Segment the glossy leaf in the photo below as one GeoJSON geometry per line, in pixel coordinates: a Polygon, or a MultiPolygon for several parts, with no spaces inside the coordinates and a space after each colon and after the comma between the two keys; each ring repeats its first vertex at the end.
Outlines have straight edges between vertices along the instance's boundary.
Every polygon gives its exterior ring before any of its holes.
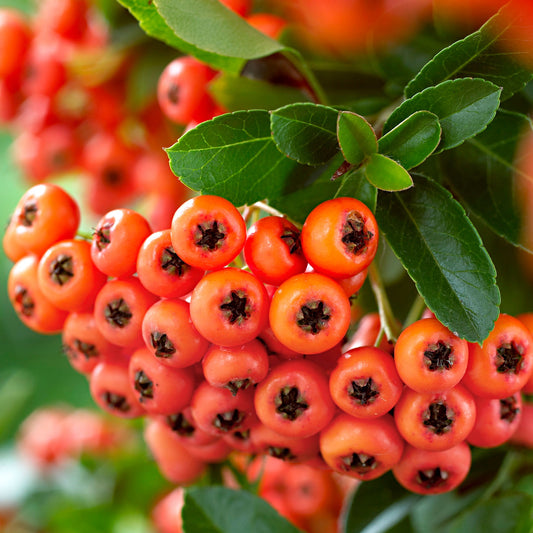
{"type": "MultiPolygon", "coordinates": [[[[422,498],[415,506],[412,510],[411,517],[414,533],[425,533],[429,531],[436,533],[443,533],[447,530],[445,526],[468,508],[473,506],[479,499],[484,491],[483,487],[474,490],[458,492],[454,491],[422,498]]],[[[485,467],[490,463],[484,462],[485,467]]]]}
{"type": "Polygon", "coordinates": [[[168,45],[176,49],[193,56],[200,60],[205,62],[216,68],[238,73],[244,63],[244,59],[234,58],[229,58],[212,51],[203,50],[191,42],[187,42],[184,38],[178,36],[157,10],[155,3],[144,0],[117,0],[138,20],[141,27],[150,37],[163,41],[168,45]]]}
{"type": "Polygon", "coordinates": [[[360,533],[365,532],[380,533],[388,531],[397,524],[401,523],[421,497],[409,492],[396,482],[391,473],[389,473],[377,479],[362,483],[358,487],[351,500],[345,516],[344,529],[345,533],[360,533]]]}
{"type": "Polygon", "coordinates": [[[295,103],[271,112],[271,124],[272,138],[281,152],[299,163],[310,165],[319,165],[324,164],[332,158],[338,151],[336,132],[336,127],[338,111],[330,107],[309,103],[295,103]]]}
{"type": "MultiPolygon", "coordinates": [[[[274,207],[286,215],[295,222],[303,223],[311,210],[322,202],[331,198],[334,196],[339,186],[339,181],[331,179],[332,177],[344,160],[340,152],[326,164],[320,167],[299,166],[296,170],[290,177],[283,194],[278,197],[272,199],[269,203],[274,207]]],[[[363,181],[367,182],[363,177],[363,181]]]]}
{"type": "Polygon", "coordinates": [[[495,280],[496,272],[476,230],[460,205],[447,190],[426,178],[418,176],[412,189],[398,193],[379,193],[376,219],[389,244],[415,282],[419,293],[440,321],[459,336],[473,342],[482,342],[492,329],[499,312],[500,295],[495,280]]]}
{"type": "Polygon", "coordinates": [[[367,180],[378,189],[389,191],[398,191],[407,189],[413,185],[412,179],[408,172],[401,165],[384,155],[376,153],[370,156],[364,167],[364,173],[367,180]]]}
{"type": "Polygon", "coordinates": [[[291,524],[276,511],[264,500],[248,492],[232,490],[224,487],[208,487],[204,488],[189,488],[185,494],[185,504],[182,512],[184,533],[230,533],[252,531],[256,533],[269,533],[273,531],[277,533],[297,533],[301,531],[291,524]]]}
{"type": "Polygon", "coordinates": [[[366,178],[364,174],[364,170],[362,168],[355,170],[351,170],[342,176],[341,180],[342,180],[335,194],[335,197],[345,197],[347,196],[356,198],[364,203],[374,212],[376,208],[377,198],[377,190],[366,178]]]}
{"type": "Polygon", "coordinates": [[[532,73],[524,67],[526,57],[522,58],[506,41],[512,40],[513,36],[509,31],[510,26],[517,23],[516,17],[508,18],[502,13],[496,15],[486,23],[476,32],[442,50],[422,68],[411,82],[406,86],[404,95],[408,98],[428,87],[433,86],[450,79],[467,77],[487,79],[503,89],[501,99],[505,100],[524,87],[527,82],[532,79],[532,73]]]}
{"type": "Polygon", "coordinates": [[[248,24],[240,17],[224,6],[221,2],[210,0],[196,0],[192,2],[188,0],[154,0],[157,10],[174,32],[184,40],[200,49],[205,50],[224,56],[245,59],[252,59],[267,56],[283,50],[283,45],[255,29],[248,24]]]}
{"type": "Polygon", "coordinates": [[[346,161],[356,166],[363,162],[366,157],[377,152],[377,140],[374,131],[368,122],[360,115],[347,111],[339,112],[337,126],[337,136],[340,147],[346,161]]]}
{"type": "Polygon", "coordinates": [[[270,117],[268,111],[254,110],[237,112],[220,116],[212,120],[202,123],[182,136],[173,146],[167,149],[172,171],[189,187],[204,194],[213,194],[223,196],[239,206],[248,203],[279,196],[284,189],[286,180],[298,164],[282,154],[276,147],[270,135],[270,117]]]}
{"type": "Polygon", "coordinates": [[[474,531],[482,531],[486,533],[529,533],[531,529],[533,508],[533,497],[522,493],[510,493],[482,502],[460,516],[447,526],[446,533],[470,533],[474,531]]]}
{"type": "Polygon", "coordinates": [[[466,79],[448,80],[434,87],[430,87],[403,102],[390,116],[384,127],[384,134],[389,132],[416,111],[425,110],[432,112],[438,117],[442,130],[442,137],[438,148],[439,152],[459,145],[467,139],[483,131],[493,119],[498,108],[501,89],[492,83],[481,79],[466,79]]]}
{"type": "Polygon", "coordinates": [[[532,130],[531,121],[524,115],[500,110],[493,121],[484,132],[466,142],[461,146],[444,154],[442,167],[454,191],[468,207],[477,215],[496,233],[516,246],[520,245],[521,222],[520,209],[516,179],[522,171],[517,155],[524,132],[532,130]]]}
{"type": "Polygon", "coordinates": [[[437,116],[427,111],[417,111],[403,121],[385,135],[379,139],[379,152],[386,155],[398,162],[407,170],[417,166],[423,162],[437,147],[440,141],[441,135],[441,127],[437,116]]]}

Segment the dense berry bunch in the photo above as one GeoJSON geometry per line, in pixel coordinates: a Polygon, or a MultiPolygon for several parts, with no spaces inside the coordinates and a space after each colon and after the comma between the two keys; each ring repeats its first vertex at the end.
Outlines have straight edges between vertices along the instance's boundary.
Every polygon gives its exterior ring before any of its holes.
{"type": "MultiPolygon", "coordinates": [[[[533,343],[530,314],[517,318],[502,314],[482,346],[460,339],[430,314],[404,328],[395,345],[381,339],[378,315],[365,315],[352,336],[347,337],[352,315],[350,298],[360,289],[377,250],[378,228],[372,212],[361,202],[347,196],[323,202],[310,213],[301,229],[275,213],[252,221],[221,196],[196,196],[176,209],[170,228],[154,233],[142,215],[129,209],[113,209],[99,220],[90,242],[76,237],[78,209],[71,197],[55,185],[36,185],[20,200],[4,239],[4,249],[15,262],[9,280],[9,296],[22,321],[37,332],[62,332],[65,353],[75,369],[87,376],[94,401],[105,410],[122,418],[146,417],[145,439],[163,474],[176,484],[190,483],[200,476],[208,463],[222,461],[233,451],[274,458],[290,464],[330,471],[361,481],[374,479],[391,469],[400,483],[416,493],[434,494],[451,490],[461,483],[470,469],[470,445],[493,448],[510,439],[519,426],[523,410],[521,393],[533,391],[533,343]]],[[[528,443],[531,423],[517,440],[528,443]]],[[[293,476],[288,472],[281,477],[288,485],[293,476]]],[[[278,497],[265,488],[274,503],[278,497]]],[[[249,216],[260,212],[248,209],[249,216]]]]}
{"type": "MultiPolygon", "coordinates": [[[[208,84],[217,72],[193,57],[183,56],[176,58],[161,72],[158,85],[138,103],[132,103],[131,86],[135,79],[138,50],[134,46],[117,48],[111,37],[111,31],[100,12],[87,0],[45,0],[30,19],[15,9],[0,8],[0,124],[14,136],[13,159],[31,184],[50,180],[67,174],[80,176],[85,194],[83,208],[100,216],[113,209],[138,202],[145,204],[153,229],[166,229],[177,206],[187,198],[187,190],[171,173],[161,146],[169,146],[181,132],[225,112],[208,93],[208,84]]],[[[225,2],[227,7],[275,38],[285,25],[284,19],[268,14],[250,14],[251,2],[225,2]]]]}

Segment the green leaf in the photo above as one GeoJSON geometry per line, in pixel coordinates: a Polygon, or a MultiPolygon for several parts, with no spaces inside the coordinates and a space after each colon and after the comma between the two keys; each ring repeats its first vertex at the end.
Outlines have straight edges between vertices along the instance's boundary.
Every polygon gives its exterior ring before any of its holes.
{"type": "Polygon", "coordinates": [[[413,509],[411,513],[411,517],[413,528],[416,533],[425,533],[430,530],[433,533],[443,533],[446,529],[446,525],[466,509],[473,506],[479,499],[483,492],[483,488],[479,488],[475,490],[464,492],[453,491],[445,493],[422,498],[413,509]]]}
{"type": "Polygon", "coordinates": [[[484,130],[494,117],[499,105],[500,88],[490,82],[480,79],[464,79],[448,80],[434,87],[430,87],[417,94],[405,101],[391,114],[384,127],[384,135],[418,110],[426,110],[435,114],[439,119],[442,130],[442,137],[438,149],[442,151],[457,146],[466,140],[484,130]]]}
{"type": "Polygon", "coordinates": [[[368,161],[364,167],[365,176],[368,181],[377,188],[386,191],[398,191],[407,189],[413,185],[412,179],[408,172],[401,165],[384,155],[376,153],[369,157],[368,161]]]}
{"type": "Polygon", "coordinates": [[[517,176],[522,172],[517,155],[520,144],[526,132],[532,130],[531,120],[524,115],[500,110],[484,132],[466,142],[456,149],[443,154],[442,167],[448,180],[454,191],[468,207],[478,216],[497,234],[516,246],[521,246],[520,239],[521,228],[520,205],[517,196],[517,176]]]}
{"type": "Polygon", "coordinates": [[[146,0],[118,0],[118,2],[128,9],[133,16],[138,20],[141,27],[149,36],[162,41],[174,48],[181,51],[209,64],[215,68],[229,71],[238,72],[242,67],[244,60],[236,58],[229,58],[213,52],[201,49],[191,42],[189,42],[177,35],[171,27],[159,13],[154,3],[146,0]]]}
{"type": "Polygon", "coordinates": [[[281,152],[300,163],[314,166],[327,163],[338,151],[336,128],[338,111],[330,107],[311,103],[295,103],[271,112],[271,124],[272,138],[281,152]]]}
{"type": "Polygon", "coordinates": [[[256,533],[297,533],[301,531],[291,524],[276,511],[264,500],[245,491],[237,491],[222,487],[210,487],[206,488],[189,488],[185,494],[185,504],[182,512],[184,533],[230,533],[252,531],[256,533]]]}
{"type": "Polygon", "coordinates": [[[222,3],[216,0],[196,0],[192,2],[188,0],[154,0],[157,10],[168,25],[180,38],[202,50],[222,56],[247,60],[270,55],[283,50],[284,46],[249,25],[244,19],[225,7],[222,3]]]}
{"type": "Polygon", "coordinates": [[[395,525],[400,523],[407,516],[414,505],[422,498],[409,492],[396,482],[391,473],[388,473],[378,479],[361,483],[354,494],[351,500],[344,518],[344,533],[355,533],[366,532],[378,533],[385,532],[395,525]]]}
{"type": "Polygon", "coordinates": [[[376,213],[378,223],[389,244],[415,282],[419,293],[439,320],[460,337],[472,342],[482,343],[492,329],[499,312],[500,294],[495,281],[496,272],[476,230],[466,215],[461,205],[441,186],[419,175],[411,189],[398,193],[380,193],[376,213]]]}
{"type": "Polygon", "coordinates": [[[351,170],[342,176],[342,181],[335,194],[335,197],[354,197],[361,201],[374,212],[376,208],[378,191],[366,178],[364,174],[364,170],[362,168],[355,170],[351,170]]]}
{"type": "Polygon", "coordinates": [[[505,100],[524,87],[532,77],[532,73],[524,67],[524,61],[520,61],[519,54],[512,47],[506,46],[506,40],[513,37],[507,32],[512,24],[516,24],[516,20],[497,14],[474,33],[442,50],[422,68],[416,76],[407,86],[404,93],[407,98],[411,97],[428,87],[436,85],[446,80],[465,77],[480,78],[490,81],[503,89],[501,99],[505,100]]]}
{"type": "Polygon", "coordinates": [[[320,101],[324,100],[323,92],[312,72],[303,60],[298,51],[287,47],[265,35],[248,24],[244,19],[228,9],[217,0],[135,0],[118,0],[139,22],[142,29],[151,37],[161,40],[170,46],[195,57],[216,69],[235,74],[240,73],[248,62],[280,54],[297,70],[300,86],[320,101]]]}
{"type": "Polygon", "coordinates": [[[386,155],[400,163],[407,170],[417,166],[423,162],[437,147],[440,141],[441,135],[441,128],[438,117],[433,113],[426,111],[417,111],[403,121],[385,135],[379,139],[379,152],[386,155]]]}
{"type": "Polygon", "coordinates": [[[276,147],[270,133],[270,115],[266,110],[238,111],[223,115],[202,123],[182,136],[174,145],[166,150],[169,156],[171,169],[187,186],[204,194],[211,194],[223,196],[239,206],[261,200],[275,198],[283,192],[285,183],[298,164],[282,154],[276,147]]]}
{"type": "Polygon", "coordinates": [[[340,152],[325,165],[320,167],[299,166],[287,182],[286,187],[283,194],[276,198],[273,198],[269,203],[274,207],[285,214],[292,220],[299,223],[303,223],[310,211],[322,202],[331,198],[334,196],[339,186],[337,181],[332,180],[332,176],[345,160],[340,152]]]}
{"type": "Polygon", "coordinates": [[[275,109],[291,103],[301,102],[304,97],[303,93],[296,88],[283,85],[272,84],[262,80],[248,78],[231,74],[223,74],[218,76],[210,83],[209,90],[219,104],[229,111],[256,109],[275,109]]]}
{"type": "Polygon", "coordinates": [[[366,157],[377,152],[377,140],[374,131],[368,122],[360,115],[347,111],[343,111],[338,114],[337,131],[338,141],[345,158],[348,162],[356,166],[362,163],[366,157]]]}
{"type": "Polygon", "coordinates": [[[533,520],[533,497],[522,493],[507,494],[484,501],[467,512],[462,514],[450,524],[446,531],[448,533],[470,533],[474,531],[483,531],[483,533],[530,533],[533,520]]]}

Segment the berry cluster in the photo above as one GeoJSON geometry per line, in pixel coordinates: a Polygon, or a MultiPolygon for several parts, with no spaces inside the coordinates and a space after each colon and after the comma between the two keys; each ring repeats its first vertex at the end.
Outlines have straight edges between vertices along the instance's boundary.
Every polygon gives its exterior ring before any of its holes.
{"type": "Polygon", "coordinates": [[[127,418],[146,416],[145,439],[163,474],[175,483],[190,483],[203,473],[207,463],[221,461],[233,450],[326,469],[360,480],[372,480],[391,469],[400,483],[417,493],[435,494],[451,490],[461,483],[470,468],[470,446],[495,447],[509,439],[521,420],[522,394],[533,391],[533,361],[532,314],[517,318],[502,314],[482,346],[458,338],[433,317],[422,318],[404,329],[395,344],[378,340],[379,316],[365,315],[352,338],[345,342],[351,319],[350,297],[360,289],[376,252],[379,234],[373,213],[355,198],[342,197],[320,203],[308,216],[301,230],[281,215],[263,216],[249,225],[239,210],[222,197],[203,195],[187,200],[174,212],[171,227],[154,233],[143,215],[125,208],[112,210],[100,219],[90,241],[76,238],[80,210],[72,198],[56,185],[42,184],[31,188],[20,200],[4,238],[5,252],[16,262],[9,277],[8,294],[21,320],[34,330],[46,333],[62,332],[65,352],[74,368],[87,376],[94,401],[108,412],[127,418]]]}
{"type": "MultiPolygon", "coordinates": [[[[343,503],[354,489],[355,481],[324,469],[318,469],[306,464],[281,461],[271,457],[258,457],[250,461],[243,455],[233,455],[231,464],[245,475],[249,481],[257,485],[257,494],[265,500],[283,516],[303,531],[311,533],[338,533],[338,519],[343,503]]],[[[182,510],[184,503],[184,487],[177,487],[162,497],[153,508],[151,516],[158,533],[182,533],[182,510]]],[[[223,473],[224,485],[235,488],[239,486],[231,476],[231,471],[224,469],[223,473]]]]}
{"type": "MultiPolygon", "coordinates": [[[[31,20],[15,9],[0,8],[0,125],[8,127],[13,137],[13,159],[31,184],[74,173],[80,175],[84,192],[84,208],[100,216],[112,209],[142,201],[145,206],[153,229],[165,229],[169,224],[176,206],[187,198],[187,190],[171,173],[161,146],[169,146],[182,131],[224,112],[208,93],[208,84],[218,72],[190,56],[182,56],[171,62],[160,76],[157,93],[155,89],[140,102],[132,104],[130,94],[139,52],[133,47],[116,47],[112,41],[110,31],[100,12],[87,0],[44,0],[31,20]]],[[[226,5],[259,30],[276,37],[286,24],[279,16],[263,13],[250,14],[251,1],[224,1],[226,5]]]]}
{"type": "Polygon", "coordinates": [[[137,51],[133,48],[118,49],[111,40],[110,31],[101,14],[88,0],[44,0],[30,19],[14,9],[0,8],[0,124],[8,129],[14,138],[12,149],[13,159],[26,179],[33,184],[51,180],[66,174],[79,176],[84,192],[84,209],[101,216],[111,209],[141,200],[146,204],[152,226],[159,228],[167,227],[175,209],[187,196],[187,190],[170,171],[161,146],[169,145],[177,135],[160,109],[154,92],[134,106],[129,95],[137,51]]]}

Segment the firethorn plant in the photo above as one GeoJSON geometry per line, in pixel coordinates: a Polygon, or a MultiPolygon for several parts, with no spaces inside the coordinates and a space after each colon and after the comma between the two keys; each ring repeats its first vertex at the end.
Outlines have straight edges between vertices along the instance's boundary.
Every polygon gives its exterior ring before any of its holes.
{"type": "Polygon", "coordinates": [[[8,300],[24,325],[41,334],[61,334],[63,351],[73,369],[84,376],[95,405],[120,418],[144,418],[144,441],[163,477],[175,485],[194,485],[178,498],[180,533],[205,527],[208,519],[229,531],[262,529],[311,532],[354,532],[388,521],[420,531],[460,531],[465,523],[503,524],[486,500],[501,502],[511,532],[532,521],[531,457],[522,450],[532,447],[533,321],[531,314],[533,219],[532,157],[533,9],[526,0],[484,2],[476,16],[491,18],[450,45],[453,2],[418,0],[394,2],[276,0],[265,13],[252,0],[119,0],[150,36],[165,42],[156,46],[141,33],[116,47],[122,23],[101,18],[96,5],[85,0],[44,0],[31,17],[0,8],[0,120],[14,136],[13,158],[31,184],[11,214],[3,239],[4,252],[12,264],[7,283],[8,300]],[[80,201],[54,180],[64,173],[82,173],[84,188],[80,201]],[[290,526],[251,495],[208,486],[214,481],[253,490],[291,522],[290,526]],[[409,495],[438,495],[458,488],[463,492],[434,512],[434,501],[409,495]],[[421,27],[420,37],[396,46],[397,40],[421,27]],[[247,508],[269,524],[246,523],[247,508]],[[366,509],[384,510],[371,524],[366,509]]]}

